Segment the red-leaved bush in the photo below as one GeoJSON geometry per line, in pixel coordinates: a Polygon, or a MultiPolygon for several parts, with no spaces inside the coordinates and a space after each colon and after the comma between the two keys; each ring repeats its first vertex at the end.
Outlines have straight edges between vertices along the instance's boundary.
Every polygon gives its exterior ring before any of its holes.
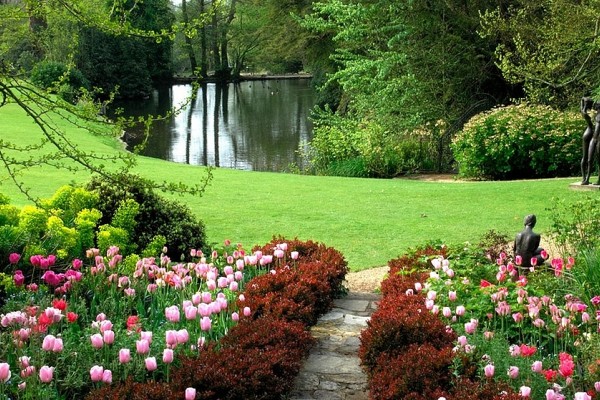
{"type": "Polygon", "coordinates": [[[438,350],[447,347],[452,347],[452,342],[457,338],[454,333],[447,331],[446,327],[439,318],[428,311],[425,307],[424,298],[419,295],[408,296],[403,294],[395,296],[386,296],[381,302],[368,323],[368,328],[361,334],[361,345],[359,351],[359,356],[369,375],[375,370],[381,354],[386,353],[396,355],[404,351],[410,344],[422,344],[427,343],[438,350]]]}
{"type": "Polygon", "coordinates": [[[446,372],[451,364],[453,355],[452,350],[449,346],[439,349],[427,343],[422,344],[412,344],[396,354],[392,352],[382,352],[371,375],[370,386],[370,399],[404,399],[413,394],[419,394],[429,399],[436,398],[432,395],[436,390],[448,388],[450,383],[450,375],[446,372]]]}
{"type": "Polygon", "coordinates": [[[321,315],[331,308],[335,296],[343,292],[342,283],[347,272],[347,263],[339,252],[322,244],[277,238],[264,246],[253,249],[271,254],[278,244],[287,243],[286,255],[276,263],[275,273],[256,277],[246,284],[244,307],[250,307],[252,314],[235,326],[217,343],[212,343],[200,350],[197,357],[179,357],[171,370],[171,382],[157,382],[139,383],[131,380],[92,391],[85,399],[91,400],[126,399],[182,399],[186,388],[193,387],[197,390],[196,399],[212,400],[255,399],[265,400],[282,398],[291,390],[294,380],[314,340],[307,329],[321,315]],[[298,251],[298,260],[291,259],[291,251],[298,251]]]}

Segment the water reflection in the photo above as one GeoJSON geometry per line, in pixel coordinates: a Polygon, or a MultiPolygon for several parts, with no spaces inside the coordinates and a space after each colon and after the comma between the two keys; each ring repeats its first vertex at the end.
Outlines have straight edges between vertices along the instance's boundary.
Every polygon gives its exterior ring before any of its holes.
{"type": "MultiPolygon", "coordinates": [[[[199,88],[195,99],[183,107],[180,113],[169,120],[156,122],[153,126],[151,135],[142,154],[171,161],[199,165],[211,165],[229,168],[263,171],[282,171],[292,163],[300,164],[301,160],[296,151],[301,143],[311,139],[312,129],[308,116],[314,103],[314,92],[308,79],[293,80],[250,81],[225,85],[207,84],[199,88]]],[[[144,115],[150,113],[163,113],[170,108],[180,106],[192,95],[192,85],[174,85],[155,90],[149,101],[123,104],[127,115],[144,115]]],[[[141,141],[132,131],[125,137],[130,149],[141,141]]]]}

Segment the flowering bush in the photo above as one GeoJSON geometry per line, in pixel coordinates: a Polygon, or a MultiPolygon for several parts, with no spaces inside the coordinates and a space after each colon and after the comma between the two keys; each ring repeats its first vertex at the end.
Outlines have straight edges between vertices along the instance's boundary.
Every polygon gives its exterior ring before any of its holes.
{"type": "Polygon", "coordinates": [[[573,113],[563,113],[541,105],[520,104],[501,107],[479,114],[470,119],[455,137],[451,146],[462,176],[480,179],[516,179],[570,176],[578,174],[580,159],[580,147],[581,115],[573,113]]]}

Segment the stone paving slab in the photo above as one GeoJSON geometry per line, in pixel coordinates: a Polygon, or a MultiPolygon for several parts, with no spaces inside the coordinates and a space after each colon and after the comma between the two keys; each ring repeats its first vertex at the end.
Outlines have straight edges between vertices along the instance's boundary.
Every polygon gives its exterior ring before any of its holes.
{"type": "Polygon", "coordinates": [[[366,328],[371,314],[377,307],[380,296],[376,294],[350,292],[344,299],[336,299],[334,303],[334,309],[320,318],[318,322],[311,330],[312,335],[317,339],[317,344],[313,347],[296,380],[294,388],[288,399],[295,400],[368,400],[367,378],[360,365],[358,354],[360,343],[360,332],[366,328]]]}

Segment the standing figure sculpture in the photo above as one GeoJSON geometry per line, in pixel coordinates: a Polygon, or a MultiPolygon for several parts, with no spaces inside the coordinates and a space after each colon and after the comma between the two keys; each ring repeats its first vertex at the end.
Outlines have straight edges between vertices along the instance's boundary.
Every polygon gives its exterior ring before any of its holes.
{"type": "Polygon", "coordinates": [[[543,248],[539,247],[541,238],[539,234],[533,232],[536,222],[536,216],[532,214],[525,217],[524,222],[524,229],[516,235],[513,249],[515,257],[520,256],[522,261],[519,268],[521,273],[527,273],[532,265],[532,259],[536,258],[535,265],[541,265],[545,260],[541,253],[545,250],[543,248]]]}
{"type": "MultiPolygon", "coordinates": [[[[582,150],[583,156],[581,161],[582,179],[582,185],[589,185],[590,176],[595,163],[595,158],[598,158],[600,164],[600,157],[595,156],[600,153],[597,151],[598,141],[600,134],[600,112],[598,112],[600,108],[600,103],[596,102],[591,98],[587,97],[582,97],[580,109],[582,115],[586,122],[587,126],[583,133],[582,142],[582,150]],[[591,116],[587,113],[591,110],[596,110],[595,124],[592,124],[591,116]]],[[[600,174],[599,176],[599,184],[600,182],[600,174]]]]}

